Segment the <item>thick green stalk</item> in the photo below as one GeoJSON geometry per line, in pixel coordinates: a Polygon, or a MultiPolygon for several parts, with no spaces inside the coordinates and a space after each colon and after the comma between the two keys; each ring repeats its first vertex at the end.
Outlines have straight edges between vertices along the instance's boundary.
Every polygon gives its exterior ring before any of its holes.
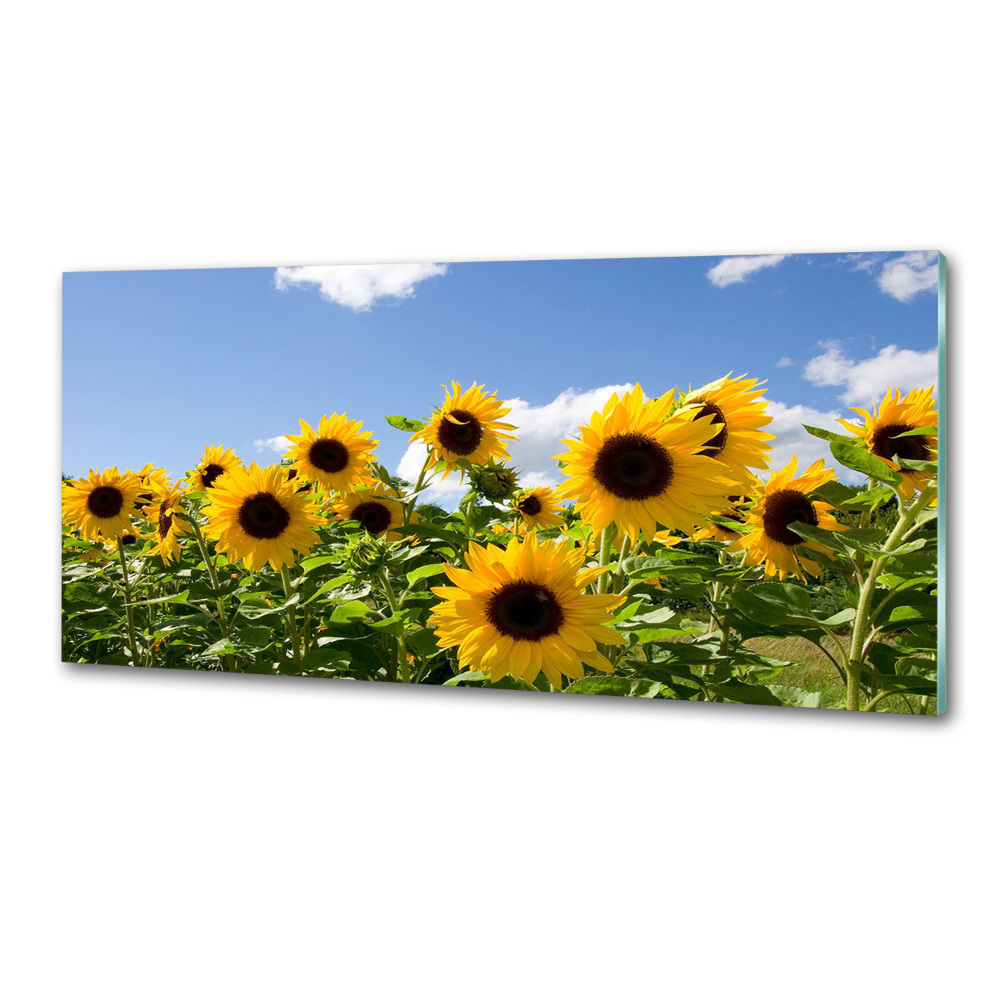
{"type": "MultiPolygon", "coordinates": [[[[606,566],[610,559],[610,555],[614,534],[614,522],[604,527],[601,537],[601,542],[599,556],[599,566],[606,566]]],[[[609,572],[604,572],[597,581],[597,594],[608,593],[609,572]]]]}
{"type": "Polygon", "coordinates": [[[870,627],[871,605],[877,581],[885,564],[913,525],[918,515],[936,496],[936,490],[925,490],[909,508],[904,508],[900,497],[901,515],[895,527],[883,545],[880,554],[875,557],[861,589],[846,666],[848,683],[846,706],[848,710],[860,711],[860,697],[862,660],[865,643],[870,627]]]}
{"type": "Polygon", "coordinates": [[[216,595],[216,601],[220,627],[224,638],[229,637],[229,627],[227,622],[222,598],[219,585],[218,575],[199,524],[195,518],[191,518],[190,522],[193,527],[198,546],[208,573],[212,587],[216,595]]]}
{"type": "MultiPolygon", "coordinates": [[[[296,625],[294,605],[285,610],[291,639],[293,660],[298,666],[301,662],[300,640],[296,625]]],[[[294,592],[291,583],[287,567],[283,565],[280,570],[286,601],[291,600],[294,592]]]]}
{"type": "MultiPolygon", "coordinates": [[[[411,678],[404,637],[400,634],[397,638],[397,657],[398,671],[403,683],[410,683],[411,678]]],[[[378,576],[378,580],[385,596],[393,616],[399,612],[399,604],[396,600],[387,571],[383,567],[378,576]]]]}
{"type": "Polygon", "coordinates": [[[135,634],[133,609],[131,605],[132,598],[127,561],[124,550],[125,546],[120,537],[118,543],[118,553],[120,558],[123,580],[123,586],[125,597],[126,620],[133,665],[140,665],[138,661],[138,647],[135,634]]]}
{"type": "MultiPolygon", "coordinates": [[[[199,549],[206,567],[212,587],[216,595],[216,604],[221,633],[223,638],[228,638],[230,634],[230,626],[226,619],[225,608],[220,589],[218,575],[200,526],[196,518],[192,517],[189,522],[192,525],[199,549]]],[[[227,655],[223,659],[225,670],[237,673],[240,669],[233,657],[227,655]]]]}

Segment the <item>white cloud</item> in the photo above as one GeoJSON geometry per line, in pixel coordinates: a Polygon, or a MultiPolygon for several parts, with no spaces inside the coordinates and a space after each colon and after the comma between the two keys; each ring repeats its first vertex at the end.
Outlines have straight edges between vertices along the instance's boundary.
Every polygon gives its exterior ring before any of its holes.
{"type": "MultiPolygon", "coordinates": [[[[600,409],[613,393],[621,394],[632,389],[632,383],[611,385],[584,391],[574,388],[567,389],[549,403],[534,406],[519,397],[505,401],[511,411],[503,420],[515,425],[518,440],[509,444],[512,463],[520,471],[519,482],[524,486],[556,486],[565,478],[552,456],[566,451],[560,440],[574,436],[580,425],[588,422],[594,411],[600,409]]],[[[445,480],[438,480],[422,496],[429,502],[454,505],[467,489],[467,485],[460,483],[458,475],[454,473],[445,480]]],[[[426,450],[419,441],[410,444],[396,469],[397,475],[413,483],[418,477],[426,450]]]]}
{"type": "Polygon", "coordinates": [[[888,261],[884,264],[877,280],[880,288],[902,302],[907,302],[921,291],[935,291],[938,286],[938,254],[934,252],[909,252],[888,261]]]}
{"type": "Polygon", "coordinates": [[[913,388],[935,385],[938,377],[938,352],[933,348],[923,353],[890,345],[873,357],[857,362],[845,356],[836,342],[825,342],[826,351],[810,360],[805,366],[804,378],[819,386],[842,386],[846,389],[839,399],[849,406],[869,405],[883,397],[887,387],[898,388],[905,392],[913,388]]]}
{"type": "Polygon", "coordinates": [[[787,356],[780,358],[776,365],[777,368],[785,368],[793,366],[795,362],[791,357],[787,356]]]}
{"type": "Polygon", "coordinates": [[[290,286],[307,287],[311,285],[318,286],[322,297],[356,311],[367,311],[380,298],[404,299],[414,296],[414,286],[425,279],[445,274],[448,268],[446,264],[416,263],[412,264],[385,264],[277,267],[274,276],[275,288],[286,291],[290,286]]]}
{"type": "Polygon", "coordinates": [[[774,267],[789,255],[783,254],[731,257],[724,258],[707,272],[708,279],[719,288],[723,288],[734,283],[742,282],[755,273],[763,269],[774,267]]]}
{"type": "Polygon", "coordinates": [[[262,452],[266,449],[270,450],[276,453],[282,453],[290,447],[290,443],[286,436],[278,436],[265,439],[255,439],[253,443],[258,453],[262,452]]]}
{"type": "MultiPolygon", "coordinates": [[[[810,434],[803,429],[803,424],[830,430],[843,434],[848,433],[837,421],[837,417],[850,417],[835,411],[822,411],[802,404],[789,405],[778,401],[770,400],[767,413],[774,419],[762,429],[775,436],[770,464],[772,469],[780,469],[795,455],[798,460],[797,468],[800,472],[821,457],[827,465],[836,469],[840,480],[852,483],[860,483],[865,477],[834,462],[827,442],[810,434]]],[[[768,474],[764,473],[761,478],[766,479],[768,474]]]]}
{"type": "Polygon", "coordinates": [[[885,253],[867,253],[847,254],[841,260],[852,265],[852,270],[871,273],[881,289],[901,302],[908,302],[921,291],[936,291],[938,284],[938,256],[937,252],[914,251],[891,257],[885,253]]]}

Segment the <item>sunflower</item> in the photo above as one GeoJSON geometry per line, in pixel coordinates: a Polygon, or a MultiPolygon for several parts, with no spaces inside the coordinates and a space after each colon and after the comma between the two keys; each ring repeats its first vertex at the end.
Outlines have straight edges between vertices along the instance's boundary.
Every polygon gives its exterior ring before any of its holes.
{"type": "Polygon", "coordinates": [[[547,487],[538,487],[521,491],[514,499],[513,505],[522,518],[520,533],[525,534],[528,530],[543,527],[563,525],[562,507],[558,506],[555,491],[547,487]]]}
{"type": "Polygon", "coordinates": [[[704,448],[703,453],[720,461],[734,480],[749,482],[753,477],[748,468],[767,468],[771,447],[768,443],[775,436],[759,430],[773,419],[766,414],[767,404],[762,398],[765,388],[758,388],[758,380],[744,376],[740,378],[726,376],[685,394],[681,409],[712,419],[714,433],[704,448]]]}
{"type": "Polygon", "coordinates": [[[650,541],[656,533],[656,525],[685,531],[722,505],[734,486],[724,465],[702,452],[716,432],[712,419],[690,411],[667,417],[673,402],[673,391],[655,400],[644,401],[642,388],[638,385],[621,399],[614,393],[600,412],[595,412],[589,424],[580,428],[580,438],[563,442],[571,450],[555,457],[563,463],[568,478],[559,491],[562,498],[577,498],[577,510],[597,534],[612,522],[635,542],[641,532],[650,541]]]}
{"type": "Polygon", "coordinates": [[[261,469],[254,463],[247,468],[238,467],[229,471],[215,483],[204,510],[208,519],[205,536],[215,540],[217,550],[226,554],[230,562],[242,561],[249,569],[258,570],[268,563],[275,569],[292,564],[298,553],[304,555],[320,540],[312,527],[325,522],[316,512],[318,507],[287,478],[286,470],[276,465],[261,469]]]}
{"type": "MultiPolygon", "coordinates": [[[[711,520],[706,526],[695,531],[692,536],[693,541],[716,541],[724,543],[734,541],[742,537],[741,532],[735,531],[711,520]]],[[[753,501],[746,493],[728,496],[729,506],[717,511],[713,511],[712,516],[722,518],[740,523],[746,523],[746,512],[745,507],[753,501]]],[[[763,490],[763,485],[754,477],[757,487],[763,490]]]]}
{"type": "Polygon", "coordinates": [[[206,491],[213,488],[218,477],[227,472],[240,467],[240,460],[231,449],[218,446],[206,446],[197,467],[189,472],[187,481],[191,491],[206,491]]]}
{"type": "Polygon", "coordinates": [[[904,469],[892,459],[897,456],[905,460],[922,461],[935,461],[937,457],[937,414],[932,388],[912,389],[902,398],[900,390],[888,390],[880,405],[871,412],[856,408],[851,408],[865,420],[861,425],[842,420],[838,421],[849,431],[863,438],[868,451],[879,458],[891,469],[901,474],[900,492],[909,499],[918,490],[923,490],[932,477],[929,473],[904,469]],[[923,427],[934,427],[934,432],[904,437],[898,435],[923,427]]]}
{"type": "Polygon", "coordinates": [[[494,683],[506,674],[531,684],[542,670],[553,688],[562,688],[562,674],[574,680],[584,677],[584,664],[611,673],[614,665],[596,648],[598,644],[624,645],[625,638],[605,624],[612,618],[612,609],[626,599],[619,594],[587,595],[582,590],[602,573],[601,567],[583,570],[584,550],[550,541],[539,543],[532,532],[523,539],[512,539],[506,549],[493,545],[470,545],[465,557],[468,570],[444,564],[443,569],[455,587],[431,587],[443,603],[433,606],[429,626],[435,628],[440,648],[456,647],[460,668],[483,671],[494,683]]]}
{"type": "Polygon", "coordinates": [[[428,425],[413,435],[410,440],[421,440],[433,450],[435,458],[447,462],[444,479],[453,471],[457,462],[463,460],[475,465],[483,465],[493,460],[509,462],[510,458],[505,441],[516,440],[513,436],[502,432],[517,429],[512,425],[499,420],[511,411],[496,399],[496,392],[489,395],[475,383],[464,392],[459,384],[452,382],[452,388],[428,425]]]}
{"type": "Polygon", "coordinates": [[[142,537],[155,541],[157,545],[150,554],[159,554],[165,565],[180,558],[179,538],[189,533],[190,528],[187,522],[174,516],[175,511],[181,510],[181,492],[167,487],[159,490],[153,502],[146,507],[145,517],[156,526],[153,532],[142,537]]]}
{"type": "Polygon", "coordinates": [[[345,521],[351,520],[359,522],[370,535],[380,536],[384,535],[388,541],[396,540],[401,536],[396,529],[403,525],[403,503],[398,493],[387,489],[379,483],[372,488],[360,490],[355,490],[340,496],[334,501],[333,508],[336,518],[345,521]]]}
{"type": "Polygon", "coordinates": [[[136,472],[126,471],[133,474],[143,488],[133,510],[133,515],[137,517],[145,517],[147,507],[153,500],[158,490],[169,488],[170,479],[165,469],[153,466],[152,463],[148,463],[136,472]]]}
{"type": "Polygon", "coordinates": [[[730,551],[746,550],[746,563],[753,566],[762,563],[768,576],[776,575],[781,579],[790,574],[806,579],[806,572],[817,578],[822,573],[817,563],[806,555],[811,550],[831,555],[831,550],[819,543],[805,539],[788,527],[796,521],[828,530],[843,530],[832,514],[832,505],[819,500],[809,498],[809,494],[836,477],[834,470],[826,467],[822,459],[816,461],[799,476],[795,477],[797,460],[794,456],[783,469],[774,471],[745,518],[752,530],[731,543],[730,551]]]}
{"type": "Polygon", "coordinates": [[[374,481],[367,473],[368,464],[374,459],[374,449],[378,443],[369,432],[362,432],[362,421],[349,421],[345,413],[321,417],[316,430],[300,419],[301,435],[286,435],[291,446],[284,457],[292,460],[292,465],[300,479],[310,482],[317,482],[324,488],[346,493],[358,486],[368,485],[374,481]]]}
{"type": "Polygon", "coordinates": [[[90,469],[88,477],[64,483],[62,496],[63,520],[80,532],[81,536],[94,540],[114,539],[118,536],[133,532],[130,517],[143,486],[130,471],[121,475],[115,466],[98,473],[90,469]]]}

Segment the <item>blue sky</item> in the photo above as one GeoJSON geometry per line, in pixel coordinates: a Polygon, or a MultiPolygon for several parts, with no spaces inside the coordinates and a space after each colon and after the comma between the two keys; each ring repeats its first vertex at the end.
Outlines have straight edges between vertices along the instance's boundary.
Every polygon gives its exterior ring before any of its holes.
{"type": "Polygon", "coordinates": [[[526,439],[513,458],[539,482],[558,479],[548,459],[572,424],[584,419],[614,387],[640,381],[649,394],[704,383],[731,370],[768,379],[780,457],[794,450],[809,458],[823,454],[797,429],[802,419],[829,424],[892,382],[905,388],[936,381],[934,353],[937,341],[936,254],[898,251],[876,254],[829,254],[282,268],[92,272],[64,275],[63,470],[75,475],[106,465],[137,468],[149,460],[178,476],[193,465],[205,444],[228,444],[245,461],[276,461],[273,439],[331,412],[348,412],[380,439],[379,458],[390,470],[407,472],[406,436],[385,424],[385,413],[423,417],[442,399],[441,383],[479,381],[514,405],[526,439]]]}

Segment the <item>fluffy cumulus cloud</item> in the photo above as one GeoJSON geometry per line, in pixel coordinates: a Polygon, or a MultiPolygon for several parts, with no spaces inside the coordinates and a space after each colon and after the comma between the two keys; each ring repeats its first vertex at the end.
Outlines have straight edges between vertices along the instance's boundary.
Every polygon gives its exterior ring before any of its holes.
{"type": "MultiPolygon", "coordinates": [[[[860,483],[865,477],[834,462],[827,442],[808,433],[802,425],[819,427],[843,434],[847,433],[842,426],[836,422],[838,417],[852,416],[834,411],[825,411],[799,404],[791,405],[771,400],[768,407],[772,422],[762,429],[776,436],[771,443],[773,448],[771,463],[772,469],[781,469],[794,455],[797,459],[797,467],[801,471],[820,458],[837,471],[838,477],[845,482],[860,483]]],[[[761,478],[767,478],[766,472],[761,478]]]]}
{"type": "MultiPolygon", "coordinates": [[[[504,420],[515,425],[518,440],[510,443],[509,449],[513,463],[520,472],[519,481],[525,486],[556,486],[565,478],[552,457],[566,450],[560,441],[574,435],[581,424],[588,422],[594,411],[600,409],[613,393],[621,394],[630,390],[632,383],[617,385],[610,385],[588,390],[573,388],[565,390],[550,402],[536,406],[520,398],[506,400],[511,412],[504,420]]],[[[467,489],[455,473],[446,479],[437,481],[423,496],[428,501],[452,507],[467,489]]],[[[396,470],[397,475],[411,482],[416,480],[424,459],[425,449],[418,441],[408,447],[396,470]]]]}
{"type": "Polygon", "coordinates": [[[921,291],[936,291],[938,284],[938,254],[934,252],[910,252],[884,262],[877,279],[880,288],[901,302],[908,302],[921,291]]]}
{"type": "Polygon", "coordinates": [[[819,386],[841,386],[845,389],[839,398],[848,406],[869,405],[882,398],[888,386],[907,391],[913,388],[935,385],[938,377],[938,354],[936,349],[920,352],[891,345],[881,350],[875,356],[859,361],[848,358],[834,341],[822,344],[827,350],[807,362],[804,371],[804,378],[819,386]]]}
{"type": "Polygon", "coordinates": [[[707,272],[708,279],[719,288],[724,288],[732,284],[742,282],[762,269],[775,267],[789,255],[782,254],[772,254],[770,255],[742,256],[724,258],[707,272]]]}
{"type": "Polygon", "coordinates": [[[785,368],[793,366],[795,362],[791,357],[787,356],[780,358],[776,365],[777,368],[785,368]]]}
{"type": "Polygon", "coordinates": [[[284,435],[264,439],[262,438],[255,439],[253,443],[258,453],[269,450],[279,454],[284,452],[289,448],[290,444],[289,440],[284,435]]]}
{"type": "Polygon", "coordinates": [[[894,256],[882,253],[869,254],[863,253],[846,255],[842,260],[852,265],[853,270],[866,272],[872,274],[881,290],[902,302],[908,302],[921,292],[938,290],[938,253],[933,251],[913,251],[894,256]]]}
{"type": "Polygon", "coordinates": [[[416,283],[447,273],[447,265],[431,263],[385,264],[280,267],[274,273],[275,288],[285,290],[291,287],[317,287],[322,297],[358,312],[369,310],[378,299],[387,298],[399,300],[413,297],[416,283]]]}

